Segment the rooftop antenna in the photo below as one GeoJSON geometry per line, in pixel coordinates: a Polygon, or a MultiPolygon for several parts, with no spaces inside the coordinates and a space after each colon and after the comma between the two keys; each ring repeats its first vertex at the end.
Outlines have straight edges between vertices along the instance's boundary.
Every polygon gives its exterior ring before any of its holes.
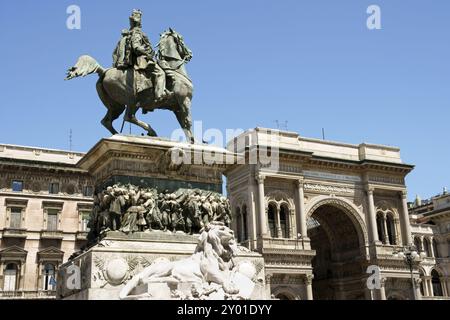
{"type": "Polygon", "coordinates": [[[325,130],[326,129],[322,128],[322,139],[325,140],[325,130]]]}
{"type": "Polygon", "coordinates": [[[288,121],[286,120],[282,122],[278,121],[280,120],[276,120],[274,121],[276,125],[278,130],[281,130],[288,131],[288,121]]]}

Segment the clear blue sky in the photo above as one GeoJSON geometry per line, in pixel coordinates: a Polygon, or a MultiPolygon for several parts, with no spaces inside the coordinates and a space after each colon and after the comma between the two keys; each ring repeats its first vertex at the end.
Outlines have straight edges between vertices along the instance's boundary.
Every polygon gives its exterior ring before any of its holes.
{"type": "MultiPolygon", "coordinates": [[[[0,53],[1,72],[0,143],[69,149],[69,129],[73,130],[73,150],[86,151],[101,138],[110,134],[99,123],[106,110],[97,97],[95,88],[96,76],[64,82],[64,72],[82,54],[92,55],[104,66],[111,65],[111,54],[123,28],[127,28],[131,9],[140,8],[144,11],[143,26],[153,43],[157,42],[160,32],[171,26],[181,33],[195,55],[187,69],[196,86],[192,112],[195,120],[202,120],[205,128],[252,128],[256,126],[275,127],[275,120],[288,120],[288,129],[307,137],[321,137],[321,128],[325,127],[327,139],[353,143],[366,142],[400,146],[404,162],[417,165],[407,180],[410,200],[418,193],[424,198],[440,192],[443,186],[450,186],[449,110],[450,96],[450,1],[397,0],[261,1],[224,0],[170,1],[2,1],[0,13],[1,48],[0,53]],[[368,30],[366,26],[367,8],[371,3],[381,6],[382,30],[368,30]],[[72,3],[81,7],[81,30],[67,30],[66,25],[66,9],[72,3]]],[[[165,110],[144,116],[162,136],[168,136],[177,126],[174,116],[165,110]]],[[[136,127],[132,133],[141,133],[136,127]]],[[[120,119],[115,125],[120,128],[120,119]]]]}

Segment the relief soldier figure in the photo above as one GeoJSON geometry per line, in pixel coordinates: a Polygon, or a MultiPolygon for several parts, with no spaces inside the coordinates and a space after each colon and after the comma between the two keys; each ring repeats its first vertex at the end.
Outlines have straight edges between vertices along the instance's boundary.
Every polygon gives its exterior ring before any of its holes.
{"type": "Polygon", "coordinates": [[[108,187],[94,196],[94,207],[89,224],[90,232],[88,236],[90,245],[93,243],[109,230],[127,233],[150,231],[154,228],[165,231],[169,229],[174,233],[178,230],[182,230],[186,233],[191,234],[198,232],[209,223],[216,221],[229,226],[231,221],[231,213],[229,200],[217,193],[198,189],[180,189],[176,192],[164,191],[158,194],[157,189],[139,187],[129,184],[125,185],[118,184],[108,187]]]}

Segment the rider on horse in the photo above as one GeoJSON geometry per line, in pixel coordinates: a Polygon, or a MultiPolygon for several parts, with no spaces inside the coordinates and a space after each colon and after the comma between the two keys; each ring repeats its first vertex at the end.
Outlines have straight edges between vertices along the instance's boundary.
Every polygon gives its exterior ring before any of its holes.
{"type": "Polygon", "coordinates": [[[135,81],[135,88],[136,94],[151,87],[151,77],[153,75],[155,100],[160,100],[165,98],[168,93],[166,89],[166,77],[165,73],[155,60],[155,53],[147,36],[142,30],[142,26],[141,22],[142,14],[141,10],[133,10],[130,20],[130,31],[126,30],[122,31],[122,38],[119,42],[113,54],[114,66],[119,69],[126,69],[132,66],[136,72],[135,81]]]}

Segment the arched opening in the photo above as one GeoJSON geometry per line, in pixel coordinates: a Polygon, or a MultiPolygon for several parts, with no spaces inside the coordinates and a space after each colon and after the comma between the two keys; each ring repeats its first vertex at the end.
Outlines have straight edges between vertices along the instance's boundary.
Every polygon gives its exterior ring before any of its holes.
{"type": "Polygon", "coordinates": [[[415,237],[414,240],[414,244],[416,248],[419,252],[422,252],[423,250],[421,244],[420,238],[419,237],[415,237]]]}
{"type": "Polygon", "coordinates": [[[280,209],[280,220],[281,234],[282,238],[289,238],[289,210],[286,204],[283,204],[280,209]]]}
{"type": "Polygon", "coordinates": [[[420,269],[419,268],[419,273],[421,281],[420,284],[420,291],[422,296],[425,296],[425,285],[424,272],[420,269]]]}
{"type": "Polygon", "coordinates": [[[358,223],[350,217],[351,213],[347,212],[346,209],[334,205],[324,204],[316,209],[312,214],[308,222],[308,235],[311,240],[311,248],[316,251],[316,255],[312,261],[314,277],[312,285],[314,299],[325,300],[352,299],[365,299],[364,278],[365,280],[364,265],[365,257],[361,249],[364,241],[361,235],[362,231],[358,223]]]}
{"type": "Polygon", "coordinates": [[[386,216],[387,232],[388,236],[389,244],[394,245],[396,245],[396,239],[395,226],[395,222],[393,217],[392,214],[387,214],[386,216]]]}
{"type": "Polygon", "coordinates": [[[236,225],[237,241],[240,243],[242,240],[241,233],[242,227],[241,216],[241,212],[239,207],[237,207],[235,211],[236,213],[236,225]]]}
{"type": "Polygon", "coordinates": [[[247,213],[247,209],[246,205],[243,205],[242,210],[242,221],[243,227],[242,225],[243,230],[242,231],[243,237],[242,241],[248,240],[248,230],[247,213]]]}
{"type": "Polygon", "coordinates": [[[17,264],[13,263],[8,263],[5,268],[4,273],[4,278],[3,291],[16,291],[17,287],[18,277],[17,278],[18,272],[18,268],[17,264]]]}
{"type": "Polygon", "coordinates": [[[277,212],[277,208],[275,204],[271,203],[269,203],[268,210],[268,221],[270,233],[270,236],[273,238],[277,237],[277,233],[275,217],[277,212]]]}
{"type": "Polygon", "coordinates": [[[432,283],[433,291],[434,296],[443,296],[443,292],[440,279],[439,273],[434,269],[431,273],[432,280],[431,278],[432,283]]]}
{"type": "Polygon", "coordinates": [[[52,263],[48,263],[44,265],[43,274],[43,290],[47,291],[51,291],[55,290],[56,286],[55,271],[55,267],[52,263]]]}
{"type": "Polygon", "coordinates": [[[384,221],[383,214],[381,213],[377,213],[377,217],[376,218],[377,224],[378,240],[384,244],[385,242],[385,238],[384,221]]]}
{"type": "Polygon", "coordinates": [[[280,293],[275,296],[275,297],[280,300],[293,300],[289,298],[289,296],[283,293],[280,293]]]}
{"type": "Polygon", "coordinates": [[[427,238],[424,238],[423,241],[423,249],[426,255],[426,257],[430,257],[431,255],[430,249],[429,242],[427,238]]]}

